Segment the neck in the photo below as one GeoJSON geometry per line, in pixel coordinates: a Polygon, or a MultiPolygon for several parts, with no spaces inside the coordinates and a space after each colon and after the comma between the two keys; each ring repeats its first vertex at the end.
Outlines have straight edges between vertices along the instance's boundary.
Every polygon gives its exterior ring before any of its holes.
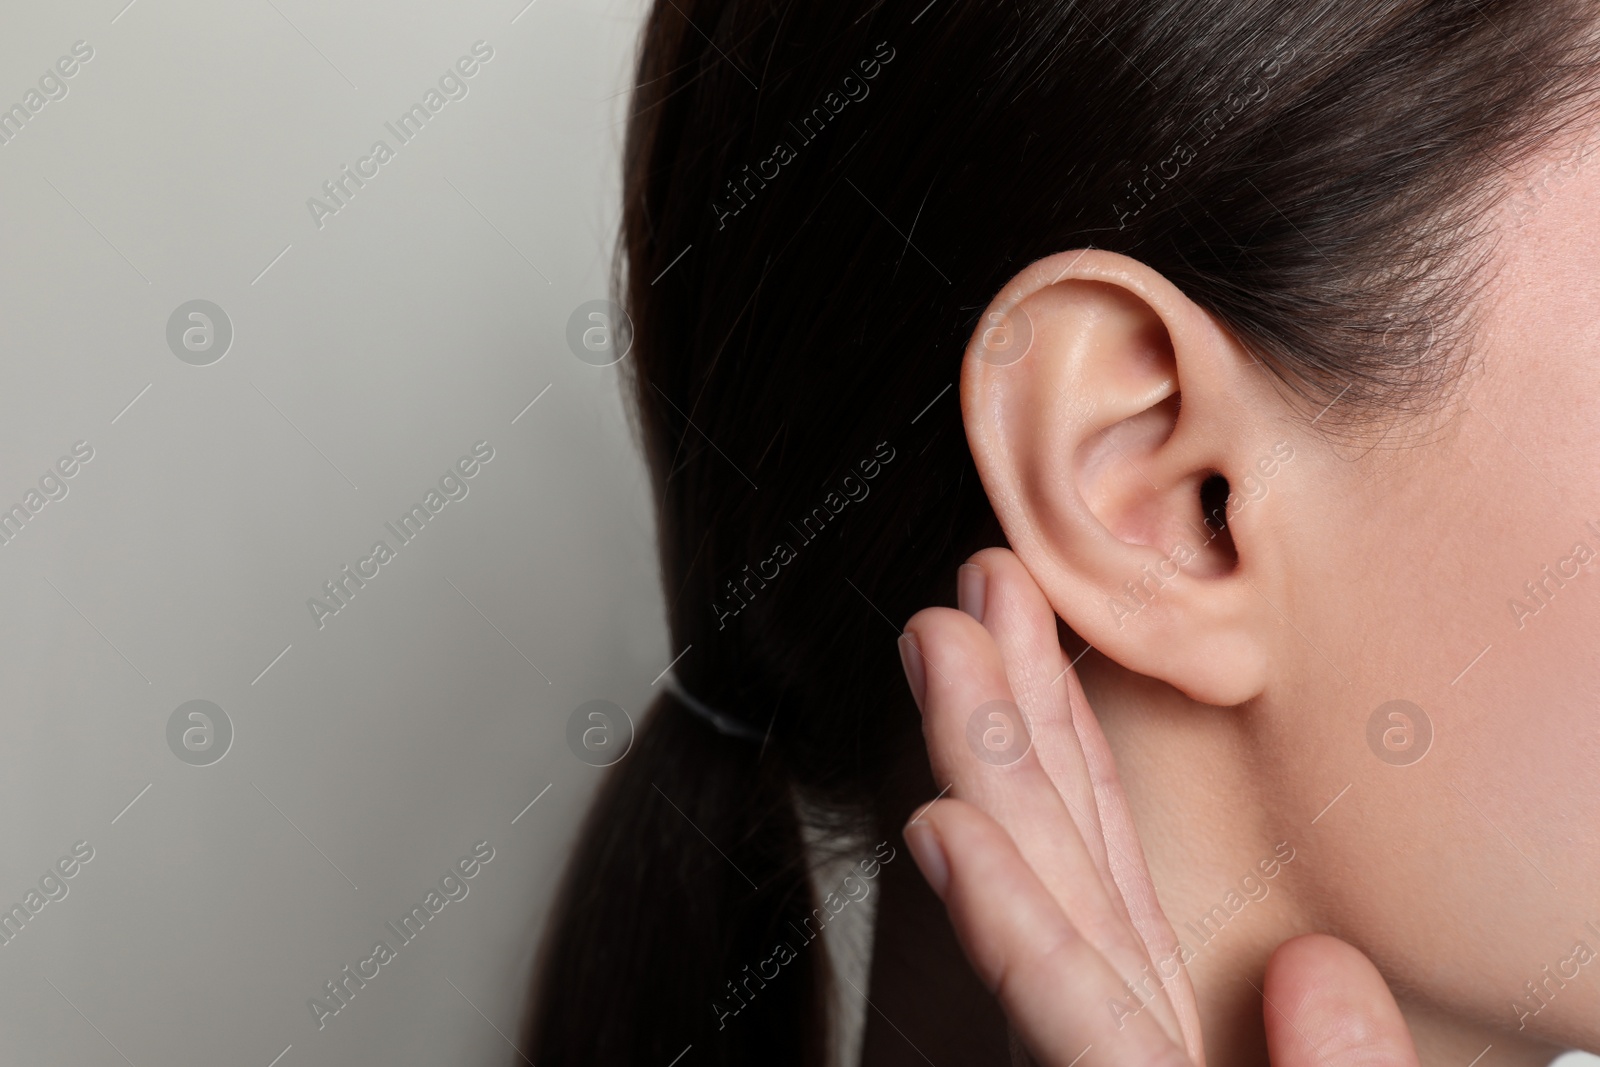
{"type": "MultiPolygon", "coordinates": [[[[1285,812],[1273,801],[1272,774],[1253,738],[1252,722],[1265,711],[1248,706],[1224,708],[1196,703],[1165,684],[1131,674],[1094,652],[1079,663],[1080,678],[1112,749],[1138,828],[1158,897],[1188,958],[1210,1064],[1267,1065],[1261,988],[1268,959],[1279,944],[1299,934],[1321,930],[1338,936],[1357,925],[1326,913],[1315,888],[1327,878],[1348,877],[1348,872],[1317,870],[1318,828],[1313,813],[1285,812]]],[[[1398,997],[1424,1067],[1465,1067],[1492,1044],[1495,1067],[1543,1067],[1557,1050],[1446,1013],[1417,996],[1398,997]]]]}

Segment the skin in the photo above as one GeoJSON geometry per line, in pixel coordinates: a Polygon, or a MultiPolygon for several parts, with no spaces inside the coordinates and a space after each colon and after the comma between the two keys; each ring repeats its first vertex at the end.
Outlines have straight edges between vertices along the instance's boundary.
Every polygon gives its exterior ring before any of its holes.
{"type": "MultiPolygon", "coordinates": [[[[1600,683],[1594,651],[1600,625],[1600,484],[1579,465],[1600,453],[1600,418],[1589,398],[1597,344],[1600,167],[1569,143],[1530,159],[1489,223],[1496,243],[1465,376],[1430,412],[1349,438],[1282,390],[1225,329],[1158,274],[1132,259],[1094,250],[1065,252],[1024,268],[990,305],[1015,332],[975,334],[961,377],[964,420],[978,470],[1012,550],[981,553],[959,579],[968,613],[931,607],[908,623],[907,675],[922,707],[934,785],[952,787],[907,836],[924,872],[944,870],[941,896],[973,971],[999,992],[1000,1006],[1040,1063],[1066,1065],[1099,1032],[1101,1041],[1081,1063],[1176,1063],[1273,1064],[1409,1063],[1408,1029],[1422,1065],[1511,1064],[1545,1064],[1564,1047],[1600,1049],[1600,782],[1600,734],[1590,727],[1600,683]],[[1119,1030],[1102,994],[1233,892],[1241,902],[1172,982],[1119,1030]],[[1035,726],[1029,755],[1003,767],[976,758],[964,731],[975,708],[991,699],[1011,699],[1035,726]],[[1206,538],[1199,490],[1217,472],[1233,491],[1225,536],[1206,538]],[[1367,727],[1379,706],[1400,699],[1422,708],[1433,739],[1419,748],[1419,718],[1381,720],[1375,749],[1367,727]],[[1057,617],[1081,640],[1064,652],[1055,638],[1057,617]],[[1266,878],[1261,864],[1287,848],[1294,856],[1266,878]]],[[[880,942],[891,960],[906,955],[892,937],[880,942]]]]}

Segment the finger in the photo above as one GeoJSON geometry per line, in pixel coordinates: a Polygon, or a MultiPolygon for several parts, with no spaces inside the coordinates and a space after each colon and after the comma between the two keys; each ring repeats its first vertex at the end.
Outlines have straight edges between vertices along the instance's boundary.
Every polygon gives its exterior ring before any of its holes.
{"type": "Polygon", "coordinates": [[[1406,1023],[1384,979],[1367,957],[1349,944],[1324,934],[1309,934],[1281,944],[1268,962],[1263,987],[1263,1009],[1272,1067],[1418,1067],[1419,1062],[1406,1023]]]}
{"type": "Polygon", "coordinates": [[[1058,684],[1067,665],[1057,637],[1055,612],[1017,557],[1010,550],[997,548],[978,552],[961,568],[962,610],[974,616],[993,637],[1002,655],[1007,681],[1032,730],[1034,749],[1040,762],[1068,808],[1115,904],[1125,913],[1107,861],[1105,843],[1088,770],[1075,729],[1066,686],[1058,684]]]}
{"type": "Polygon", "coordinates": [[[976,972],[994,994],[1034,1058],[1048,1067],[1116,1065],[1120,1067],[1185,1067],[1190,1063],[1149,1012],[1134,1011],[1118,974],[1075,927],[996,820],[964,801],[948,798],[932,805],[908,824],[905,835],[916,862],[946,906],[958,936],[976,972]]]}
{"type": "Polygon", "coordinates": [[[1120,890],[1132,924],[1143,941],[1159,975],[1166,982],[1190,1058],[1203,1067],[1205,1060],[1197,1002],[1176,933],[1160,902],[1144,856],[1130,806],[1107,741],[1077,678],[1076,670],[1069,668],[1062,682],[1070,694],[1073,722],[1094,794],[1113,877],[1120,890]]]}
{"type": "Polygon", "coordinates": [[[968,615],[933,607],[915,615],[907,627],[925,656],[928,668],[924,710],[924,731],[936,780],[948,784],[951,794],[979,807],[1000,823],[1071,922],[1128,984],[1135,1004],[1150,1006],[1153,1017],[1179,1043],[1182,1031],[1136,931],[1114,903],[1077,827],[1055,787],[1030,748],[1001,749],[996,760],[977,739],[984,734],[986,710],[999,701],[1015,707],[998,646],[985,629],[968,615]]]}
{"type": "Polygon", "coordinates": [[[1184,1047],[1195,1064],[1205,1065],[1205,1043],[1200,1036],[1200,1013],[1189,973],[1182,965],[1186,951],[1178,945],[1178,936],[1157,895],[1133,819],[1133,813],[1104,733],[1078,681],[1077,670],[1069,669],[1061,684],[1069,688],[1072,720],[1094,792],[1094,808],[1099,812],[1112,874],[1132,922],[1165,986],[1184,1037],[1184,1047]]]}
{"type": "MultiPolygon", "coordinates": [[[[976,553],[961,570],[962,610],[978,619],[1001,651],[1007,681],[1032,730],[1033,752],[1071,814],[1120,926],[1133,928],[1142,968],[1148,967],[1168,993],[1157,1010],[1174,1035],[1181,1034],[1192,1059],[1204,1062],[1199,1020],[1174,933],[1159,906],[1136,833],[1121,833],[1114,839],[1105,832],[1098,794],[1107,783],[1093,781],[1110,769],[1120,815],[1129,813],[1097,724],[1060,645],[1054,609],[1019,558],[1008,549],[994,548],[976,553]],[[1079,717],[1091,721],[1104,758],[1099,767],[1090,767],[1080,739],[1079,717]],[[1140,905],[1138,922],[1125,898],[1131,893],[1140,905]],[[1126,873],[1126,887],[1113,876],[1114,865],[1126,873]]],[[[1027,829],[1001,820],[1027,859],[1034,863],[1036,841],[1027,829]]],[[[1078,916],[1070,901],[1061,900],[1069,915],[1078,916]]],[[[1132,831],[1131,818],[1121,828],[1132,831]]]]}

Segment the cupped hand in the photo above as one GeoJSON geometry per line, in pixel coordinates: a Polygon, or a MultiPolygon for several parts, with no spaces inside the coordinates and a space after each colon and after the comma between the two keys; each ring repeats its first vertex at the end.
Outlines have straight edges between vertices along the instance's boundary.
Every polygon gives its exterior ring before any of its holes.
{"type": "MultiPolygon", "coordinates": [[[[975,555],[957,576],[962,611],[931,607],[913,616],[900,643],[909,683],[920,708],[934,776],[946,792],[913,815],[904,832],[920,870],[944,903],[969,960],[999,1001],[1017,1034],[1041,1067],[1203,1067],[1205,1060],[1197,1001],[1171,925],[1160,906],[1108,745],[1057,637],[1055,612],[1016,556],[993,548],[975,555]]],[[[1388,987],[1365,955],[1335,938],[1312,934],[1286,941],[1272,956],[1262,982],[1267,1043],[1273,1067],[1418,1067],[1410,1036],[1388,987]]]]}

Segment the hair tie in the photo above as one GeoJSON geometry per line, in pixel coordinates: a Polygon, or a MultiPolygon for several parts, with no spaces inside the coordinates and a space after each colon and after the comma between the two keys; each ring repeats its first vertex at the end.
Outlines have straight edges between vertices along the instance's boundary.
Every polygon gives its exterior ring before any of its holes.
{"type": "Polygon", "coordinates": [[[766,734],[735,718],[706,705],[687,690],[670,671],[665,678],[665,687],[680,704],[724,735],[751,742],[765,742],[766,734]]]}

